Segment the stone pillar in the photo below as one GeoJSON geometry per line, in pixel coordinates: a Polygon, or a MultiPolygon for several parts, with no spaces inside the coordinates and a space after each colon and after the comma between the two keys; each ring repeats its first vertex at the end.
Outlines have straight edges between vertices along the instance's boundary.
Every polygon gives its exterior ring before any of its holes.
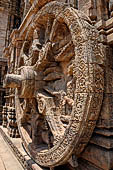
{"type": "Polygon", "coordinates": [[[2,126],[6,128],[8,123],[7,119],[8,109],[7,105],[5,103],[5,106],[3,106],[2,117],[3,117],[3,121],[2,126]]]}
{"type": "Polygon", "coordinates": [[[97,20],[103,20],[101,19],[106,20],[109,18],[109,4],[108,0],[98,0],[97,2],[96,0],[97,6],[97,20]]]}
{"type": "Polygon", "coordinates": [[[2,101],[2,92],[0,90],[0,125],[2,125],[2,108],[3,110],[2,101]]]}
{"type": "Polygon", "coordinates": [[[3,80],[4,76],[6,73],[6,67],[7,63],[5,59],[1,58],[0,59],[0,126],[2,123],[2,112],[3,106],[5,103],[5,97],[4,99],[5,95],[5,89],[3,87],[3,80]]]}

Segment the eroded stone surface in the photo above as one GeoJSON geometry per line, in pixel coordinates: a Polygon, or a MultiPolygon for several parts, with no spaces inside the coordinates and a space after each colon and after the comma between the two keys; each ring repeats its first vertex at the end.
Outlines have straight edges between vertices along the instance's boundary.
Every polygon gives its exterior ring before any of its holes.
{"type": "Polygon", "coordinates": [[[16,64],[18,67],[10,72],[14,74],[6,75],[4,86],[12,88],[16,88],[16,96],[15,101],[18,125],[21,136],[25,147],[35,161],[39,164],[46,167],[54,167],[69,162],[73,167],[78,165],[75,157],[80,155],[90,138],[94,129],[99,113],[103,97],[104,85],[104,52],[102,43],[99,42],[99,36],[98,32],[86,15],[69,6],[69,5],[58,2],[37,1],[37,3],[41,8],[34,17],[25,36],[25,40],[20,50],[20,54],[16,64]],[[45,3],[46,5],[42,7],[45,3]]]}
{"type": "MultiPolygon", "coordinates": [[[[113,169],[112,156],[112,151],[113,143],[112,139],[113,133],[112,105],[113,97],[113,81],[112,77],[113,69],[113,63],[112,56],[113,52],[112,48],[113,42],[113,17],[113,5],[112,0],[81,0],[77,2],[65,0],[55,2],[52,0],[37,0],[31,1],[31,7],[19,29],[14,31],[11,36],[12,41],[9,47],[5,50],[5,54],[9,59],[9,73],[16,75],[21,77],[20,83],[16,80],[12,83],[12,87],[18,87],[17,96],[19,99],[17,109],[22,114],[18,114],[18,121],[19,127],[24,144],[31,154],[34,160],[43,165],[48,166],[56,166],[65,163],[66,167],[64,168],[74,169],[77,165],[79,170],[82,169],[97,170],[104,169],[106,170],[113,169]],[[72,6],[74,7],[76,2],[76,8],[83,11],[78,13],[72,6]],[[80,116],[72,117],[73,113],[76,113],[80,116]],[[94,24],[99,31],[100,36],[98,36],[98,31],[95,30],[94,24]],[[74,154],[71,154],[71,149],[73,150],[74,147],[74,154]],[[101,96],[104,90],[103,101],[101,96]],[[60,2],[65,2],[68,4],[61,4],[60,2]],[[93,137],[89,139],[92,133],[93,131],[93,137]],[[78,163],[76,158],[80,156],[78,163]],[[96,123],[96,128],[94,131],[93,129],[96,123]],[[99,118],[97,113],[100,111],[99,118]],[[89,104],[93,103],[89,108],[89,104]],[[78,127],[82,127],[80,131],[78,127]],[[73,145],[69,144],[73,141],[73,145]],[[64,154],[65,150],[68,154],[64,154]],[[89,16],[91,20],[87,17],[89,16]],[[74,137],[72,138],[72,133],[74,137]]],[[[15,102],[11,95],[8,100],[12,107],[14,107],[15,102]]],[[[10,94],[14,94],[14,89],[10,89],[10,94]]]]}
{"type": "Polygon", "coordinates": [[[0,152],[0,170],[16,170],[14,169],[19,170],[23,170],[23,168],[13,154],[9,147],[3,139],[3,138],[0,133],[0,149],[1,147],[0,152]]]}

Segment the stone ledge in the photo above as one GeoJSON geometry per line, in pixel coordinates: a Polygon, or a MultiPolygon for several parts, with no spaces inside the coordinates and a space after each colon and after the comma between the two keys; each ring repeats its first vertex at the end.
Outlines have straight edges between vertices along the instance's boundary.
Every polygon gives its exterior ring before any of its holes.
{"type": "Polygon", "coordinates": [[[13,153],[16,157],[25,170],[50,170],[46,168],[42,168],[35,163],[27,154],[22,146],[22,142],[20,138],[10,138],[8,134],[7,133],[7,129],[2,127],[1,125],[0,128],[0,133],[4,139],[5,141],[9,146],[13,153]]]}

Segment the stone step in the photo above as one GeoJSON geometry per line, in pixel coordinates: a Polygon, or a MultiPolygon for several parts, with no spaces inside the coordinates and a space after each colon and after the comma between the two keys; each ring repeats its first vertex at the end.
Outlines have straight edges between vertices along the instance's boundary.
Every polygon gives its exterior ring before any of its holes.
{"type": "Polygon", "coordinates": [[[4,140],[1,134],[0,135],[0,170],[24,170],[24,169],[18,161],[12,152],[9,147],[4,140]]]}
{"type": "MultiPolygon", "coordinates": [[[[20,163],[24,168],[24,170],[49,170],[49,168],[42,168],[39,166],[28,156],[23,147],[22,144],[21,138],[10,138],[9,134],[8,136],[8,131],[7,129],[2,127],[1,125],[0,128],[0,137],[1,135],[4,140],[3,141],[5,140],[6,143],[5,143],[9,149],[11,153],[11,150],[13,155],[13,156],[17,158],[20,163]]],[[[14,168],[16,169],[4,169],[7,170],[22,170],[20,169],[14,168]]],[[[1,144],[0,147],[1,149],[1,144]]]]}

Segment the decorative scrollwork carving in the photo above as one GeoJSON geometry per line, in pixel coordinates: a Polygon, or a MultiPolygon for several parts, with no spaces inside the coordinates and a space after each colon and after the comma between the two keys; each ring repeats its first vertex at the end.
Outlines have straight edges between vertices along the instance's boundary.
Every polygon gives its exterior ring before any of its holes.
{"type": "MultiPolygon", "coordinates": [[[[16,109],[19,129],[25,147],[35,161],[42,166],[53,167],[63,164],[69,160],[73,153],[78,157],[91,137],[97,119],[100,111],[103,96],[104,86],[104,58],[103,47],[101,43],[99,43],[99,35],[95,27],[91,23],[87,16],[73,8],[69,7],[62,3],[54,2],[50,2],[40,9],[36,15],[26,35],[27,47],[24,42],[21,52],[20,59],[23,58],[23,65],[20,64],[20,75],[14,75],[21,77],[20,83],[21,87],[18,84],[16,92],[16,109]]],[[[6,76],[6,85],[8,80],[6,76]]]]}

